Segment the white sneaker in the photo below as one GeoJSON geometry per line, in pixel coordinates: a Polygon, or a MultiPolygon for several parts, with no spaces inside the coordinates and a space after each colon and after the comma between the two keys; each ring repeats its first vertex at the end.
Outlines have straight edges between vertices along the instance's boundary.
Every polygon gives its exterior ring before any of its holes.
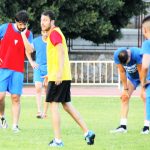
{"type": "Polygon", "coordinates": [[[16,126],[12,128],[13,132],[16,133],[20,132],[20,130],[18,126],[16,126]]]}
{"type": "Polygon", "coordinates": [[[149,134],[149,127],[148,126],[144,126],[141,132],[141,134],[149,134]]]}
{"type": "Polygon", "coordinates": [[[48,145],[48,146],[53,147],[63,147],[64,146],[63,142],[58,143],[54,140],[52,140],[48,145]]]}
{"type": "Polygon", "coordinates": [[[0,119],[0,128],[6,129],[7,127],[8,129],[8,125],[5,118],[3,117],[1,118],[0,119]]]}
{"type": "Polygon", "coordinates": [[[110,133],[127,133],[126,125],[120,125],[119,127],[114,130],[111,130],[110,133]]]}

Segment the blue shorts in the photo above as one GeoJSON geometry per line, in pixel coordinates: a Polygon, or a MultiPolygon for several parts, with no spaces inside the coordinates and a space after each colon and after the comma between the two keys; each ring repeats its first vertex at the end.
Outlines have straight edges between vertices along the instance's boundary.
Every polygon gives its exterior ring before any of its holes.
{"type": "Polygon", "coordinates": [[[36,81],[40,82],[43,82],[44,79],[43,76],[47,75],[47,65],[42,65],[38,67],[39,68],[34,69],[34,82],[38,82],[36,81]]]}
{"type": "Polygon", "coordinates": [[[128,75],[127,77],[131,82],[134,86],[135,90],[140,83],[140,79],[136,78],[138,79],[133,79],[132,77],[128,75]]]}
{"type": "Polygon", "coordinates": [[[14,71],[13,70],[5,69],[0,69],[0,92],[4,92],[8,91],[9,93],[14,94],[20,95],[22,94],[23,80],[24,76],[23,73],[14,71]]]}

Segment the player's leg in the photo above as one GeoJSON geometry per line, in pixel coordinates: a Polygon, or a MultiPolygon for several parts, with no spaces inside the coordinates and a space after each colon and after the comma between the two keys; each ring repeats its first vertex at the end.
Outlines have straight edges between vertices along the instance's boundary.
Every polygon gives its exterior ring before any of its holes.
{"type": "Polygon", "coordinates": [[[127,80],[128,91],[129,97],[122,97],[121,100],[121,118],[123,119],[127,119],[129,108],[129,101],[132,94],[135,89],[134,85],[132,83],[130,80],[127,80]]]}
{"type": "Polygon", "coordinates": [[[52,123],[54,134],[54,139],[47,145],[54,147],[62,147],[63,145],[63,143],[61,139],[61,130],[60,126],[61,122],[59,110],[59,103],[60,103],[58,99],[59,97],[59,93],[60,89],[59,86],[56,85],[55,82],[49,82],[48,85],[46,97],[46,102],[50,103],[50,107],[51,115],[52,123]]]}
{"type": "Polygon", "coordinates": [[[116,129],[111,131],[113,133],[126,133],[127,131],[127,120],[129,108],[129,101],[132,94],[136,87],[135,86],[133,83],[133,81],[128,79],[127,82],[128,92],[128,96],[123,96],[122,94],[121,99],[121,115],[120,124],[116,129]]]}
{"type": "Polygon", "coordinates": [[[8,126],[6,122],[5,115],[4,117],[5,107],[5,99],[6,93],[8,86],[9,81],[9,77],[11,73],[11,71],[7,69],[0,69],[0,128],[7,128],[8,126]]]}
{"type": "Polygon", "coordinates": [[[47,112],[49,107],[49,103],[48,102],[44,102],[44,107],[43,111],[42,118],[46,118],[47,116],[47,112]]]}
{"type": "Polygon", "coordinates": [[[148,134],[149,133],[150,119],[150,85],[147,85],[146,90],[146,100],[142,100],[144,101],[144,108],[145,106],[144,111],[145,115],[144,126],[141,132],[141,134],[148,134]]]}
{"type": "Polygon", "coordinates": [[[61,126],[60,128],[61,124],[61,119],[59,111],[59,103],[57,102],[51,102],[50,104],[50,108],[52,121],[52,125],[54,133],[54,138],[49,144],[49,146],[56,147],[62,147],[64,145],[61,139],[61,126]]]}
{"type": "Polygon", "coordinates": [[[86,124],[79,113],[71,103],[72,102],[68,102],[66,103],[62,103],[64,110],[68,113],[69,113],[72,118],[76,121],[83,131],[85,133],[89,132],[88,131],[88,128],[86,124]]]}
{"type": "Polygon", "coordinates": [[[14,71],[13,72],[9,81],[9,85],[8,90],[11,94],[12,104],[12,108],[13,124],[12,129],[14,132],[18,132],[19,130],[18,126],[20,115],[21,104],[20,101],[20,97],[22,93],[23,83],[23,73],[18,72],[14,71]]]}
{"type": "Polygon", "coordinates": [[[0,92],[0,117],[4,116],[5,104],[5,97],[6,93],[4,92],[0,92]]]}
{"type": "Polygon", "coordinates": [[[72,102],[68,102],[66,103],[62,103],[64,110],[69,113],[72,118],[76,121],[79,126],[80,126],[84,133],[85,139],[86,140],[88,145],[90,145],[94,144],[95,133],[89,130],[86,124],[83,119],[79,113],[71,103],[72,102]]]}
{"type": "MultiPolygon", "coordinates": [[[[45,101],[44,102],[44,107],[42,117],[45,118],[47,117],[47,113],[49,105],[49,103],[45,101]]],[[[47,89],[47,85],[44,86],[45,93],[46,95],[47,89]]]]}
{"type": "Polygon", "coordinates": [[[57,102],[51,102],[50,104],[50,108],[52,120],[52,124],[54,132],[55,139],[59,139],[60,141],[61,137],[60,124],[61,123],[59,109],[59,103],[57,102]]]}
{"type": "Polygon", "coordinates": [[[0,128],[7,128],[8,126],[4,115],[5,109],[5,97],[6,93],[4,92],[0,92],[0,128]]]}
{"type": "Polygon", "coordinates": [[[37,82],[36,80],[35,84],[36,96],[37,110],[37,116],[35,117],[40,118],[42,117],[42,82],[37,82]]]}
{"type": "Polygon", "coordinates": [[[70,114],[70,115],[77,123],[81,128],[83,130],[86,142],[88,142],[86,143],[90,145],[94,144],[95,133],[89,130],[86,124],[82,118],[79,113],[71,103],[71,93],[70,95],[71,82],[69,81],[63,81],[61,85],[61,88],[60,88],[62,92],[60,94],[60,98],[62,99],[62,103],[64,110],[70,114]]]}
{"type": "Polygon", "coordinates": [[[35,84],[36,96],[37,109],[37,113],[36,117],[38,118],[42,118],[42,86],[43,78],[41,78],[41,73],[39,68],[35,68],[37,69],[34,69],[34,80],[35,84]]]}
{"type": "Polygon", "coordinates": [[[20,95],[14,94],[11,95],[12,103],[12,108],[13,120],[13,124],[12,128],[14,132],[18,132],[19,130],[18,126],[20,114],[21,105],[20,102],[20,95]]]}

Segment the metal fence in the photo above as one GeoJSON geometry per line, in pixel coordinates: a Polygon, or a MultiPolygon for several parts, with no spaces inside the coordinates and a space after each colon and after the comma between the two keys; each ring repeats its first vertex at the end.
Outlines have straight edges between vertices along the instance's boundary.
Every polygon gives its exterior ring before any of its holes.
{"type": "MultiPolygon", "coordinates": [[[[111,86],[116,86],[120,87],[120,77],[119,77],[117,68],[113,61],[70,61],[71,65],[72,79],[72,85],[99,85],[104,86],[102,85],[111,86]]],[[[29,64],[29,62],[27,61],[25,61],[25,65],[24,84],[27,85],[33,85],[33,70],[29,64]]]]}

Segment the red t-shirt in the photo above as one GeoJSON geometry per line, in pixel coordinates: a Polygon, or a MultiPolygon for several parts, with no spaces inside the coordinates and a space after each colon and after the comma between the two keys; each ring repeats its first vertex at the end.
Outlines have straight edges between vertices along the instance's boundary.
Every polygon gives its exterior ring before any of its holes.
{"type": "Polygon", "coordinates": [[[61,33],[59,33],[55,30],[53,30],[50,35],[50,39],[51,43],[55,46],[58,44],[62,43],[62,36],[59,34],[61,33]]]}

